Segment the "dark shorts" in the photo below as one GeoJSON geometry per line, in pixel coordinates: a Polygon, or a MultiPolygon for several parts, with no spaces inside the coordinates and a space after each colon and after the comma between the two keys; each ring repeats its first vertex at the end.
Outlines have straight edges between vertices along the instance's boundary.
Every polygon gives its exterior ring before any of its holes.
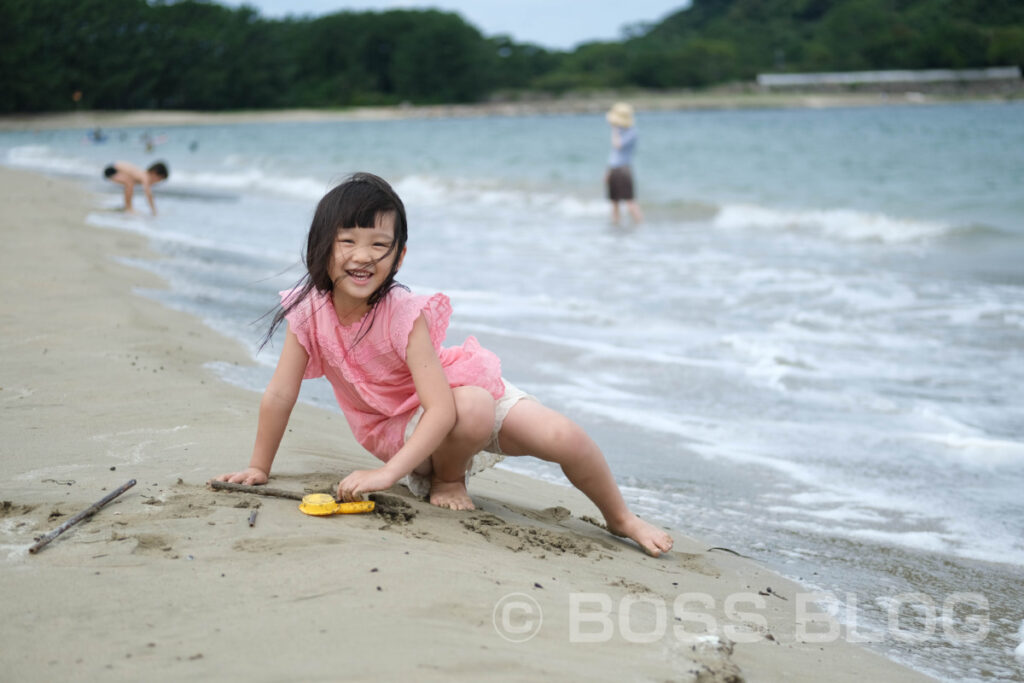
{"type": "Polygon", "coordinates": [[[629,166],[623,166],[610,169],[607,188],[609,200],[613,201],[634,200],[634,185],[631,172],[629,166]]]}
{"type": "Polygon", "coordinates": [[[118,172],[113,165],[108,165],[103,171],[105,178],[110,178],[118,172]]]}

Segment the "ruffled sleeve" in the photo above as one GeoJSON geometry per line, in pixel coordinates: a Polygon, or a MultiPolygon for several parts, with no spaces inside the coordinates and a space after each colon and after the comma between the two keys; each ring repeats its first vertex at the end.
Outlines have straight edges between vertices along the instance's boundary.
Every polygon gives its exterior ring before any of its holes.
{"type": "MultiPolygon", "coordinates": [[[[313,379],[324,375],[323,365],[317,341],[317,315],[318,304],[315,290],[305,296],[286,316],[289,327],[305,350],[309,357],[303,379],[313,379]]],[[[302,292],[298,288],[280,292],[283,307],[287,307],[302,292]]]]}
{"type": "Polygon", "coordinates": [[[411,332],[414,324],[421,314],[425,317],[434,349],[439,351],[445,338],[452,311],[449,298],[441,292],[430,296],[410,296],[393,300],[394,309],[390,316],[390,336],[393,349],[404,362],[411,332]]]}

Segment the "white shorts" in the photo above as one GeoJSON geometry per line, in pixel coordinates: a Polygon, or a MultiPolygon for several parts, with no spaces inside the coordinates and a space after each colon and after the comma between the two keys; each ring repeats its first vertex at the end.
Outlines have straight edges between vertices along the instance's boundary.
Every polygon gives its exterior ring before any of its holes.
{"type": "MultiPolygon", "coordinates": [[[[499,441],[499,434],[504,421],[512,407],[521,400],[525,399],[537,401],[535,397],[524,392],[502,378],[505,389],[504,393],[495,403],[495,423],[490,440],[483,450],[474,456],[467,470],[467,477],[495,465],[504,458],[499,441]]],[[[399,482],[405,484],[414,495],[421,497],[429,495],[431,480],[430,475],[424,475],[412,472],[399,482]]],[[[411,437],[424,412],[422,405],[414,413],[408,422],[404,434],[406,441],[411,437]]]]}

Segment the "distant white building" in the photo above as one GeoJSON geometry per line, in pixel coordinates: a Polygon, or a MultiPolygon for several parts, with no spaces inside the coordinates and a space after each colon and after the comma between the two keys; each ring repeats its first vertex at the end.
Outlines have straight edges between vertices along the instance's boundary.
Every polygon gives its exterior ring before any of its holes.
{"type": "Polygon", "coordinates": [[[1020,80],[1022,76],[1020,67],[1015,66],[978,69],[889,70],[881,71],[835,72],[807,73],[766,73],[757,75],[757,82],[760,86],[770,88],[872,84],[950,83],[967,82],[1020,80]]]}

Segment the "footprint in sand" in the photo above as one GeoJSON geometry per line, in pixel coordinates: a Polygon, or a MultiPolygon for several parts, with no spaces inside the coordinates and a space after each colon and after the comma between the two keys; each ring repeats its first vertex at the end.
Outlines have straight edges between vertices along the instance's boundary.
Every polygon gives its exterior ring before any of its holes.
{"type": "Polygon", "coordinates": [[[0,502],[0,518],[4,518],[14,516],[21,516],[26,515],[36,508],[38,505],[20,504],[15,503],[5,500],[0,502]]]}
{"type": "Polygon", "coordinates": [[[406,501],[396,496],[380,493],[369,494],[369,499],[375,502],[375,513],[386,520],[388,524],[410,524],[417,514],[416,509],[406,501]]]}
{"type": "Polygon", "coordinates": [[[611,587],[625,588],[629,593],[636,594],[640,594],[649,593],[657,595],[657,593],[649,587],[644,584],[637,582],[628,580],[623,577],[619,577],[616,581],[608,583],[611,587]]]}
{"type": "Polygon", "coordinates": [[[721,573],[717,568],[712,565],[704,555],[691,553],[675,552],[671,556],[674,561],[678,561],[682,568],[688,571],[716,578],[720,577],[721,573]]]}
{"type": "Polygon", "coordinates": [[[521,508],[505,505],[506,508],[512,511],[538,521],[552,523],[557,523],[572,516],[571,511],[566,508],[559,506],[552,507],[539,511],[529,510],[521,508]]]}
{"type": "Polygon", "coordinates": [[[174,494],[162,498],[153,496],[142,499],[142,504],[154,507],[150,519],[180,519],[201,518],[209,516],[217,510],[217,501],[213,496],[202,493],[187,493],[183,494],[174,494]]]}
{"type": "Polygon", "coordinates": [[[141,534],[127,535],[119,534],[115,531],[111,535],[109,540],[114,542],[127,541],[135,541],[135,546],[131,551],[132,554],[173,557],[169,554],[173,552],[172,539],[167,536],[156,534],[141,534]]]}
{"type": "Polygon", "coordinates": [[[732,659],[734,645],[729,639],[714,635],[697,636],[691,641],[672,639],[671,647],[683,658],[690,660],[689,672],[695,680],[704,683],[742,683],[746,680],[740,668],[732,659]]]}
{"type": "Polygon", "coordinates": [[[488,541],[497,543],[515,552],[527,550],[540,554],[551,552],[562,554],[569,552],[584,558],[601,549],[589,540],[578,536],[558,533],[543,529],[511,524],[491,513],[474,513],[469,519],[461,520],[462,525],[467,529],[480,535],[488,541]]]}

